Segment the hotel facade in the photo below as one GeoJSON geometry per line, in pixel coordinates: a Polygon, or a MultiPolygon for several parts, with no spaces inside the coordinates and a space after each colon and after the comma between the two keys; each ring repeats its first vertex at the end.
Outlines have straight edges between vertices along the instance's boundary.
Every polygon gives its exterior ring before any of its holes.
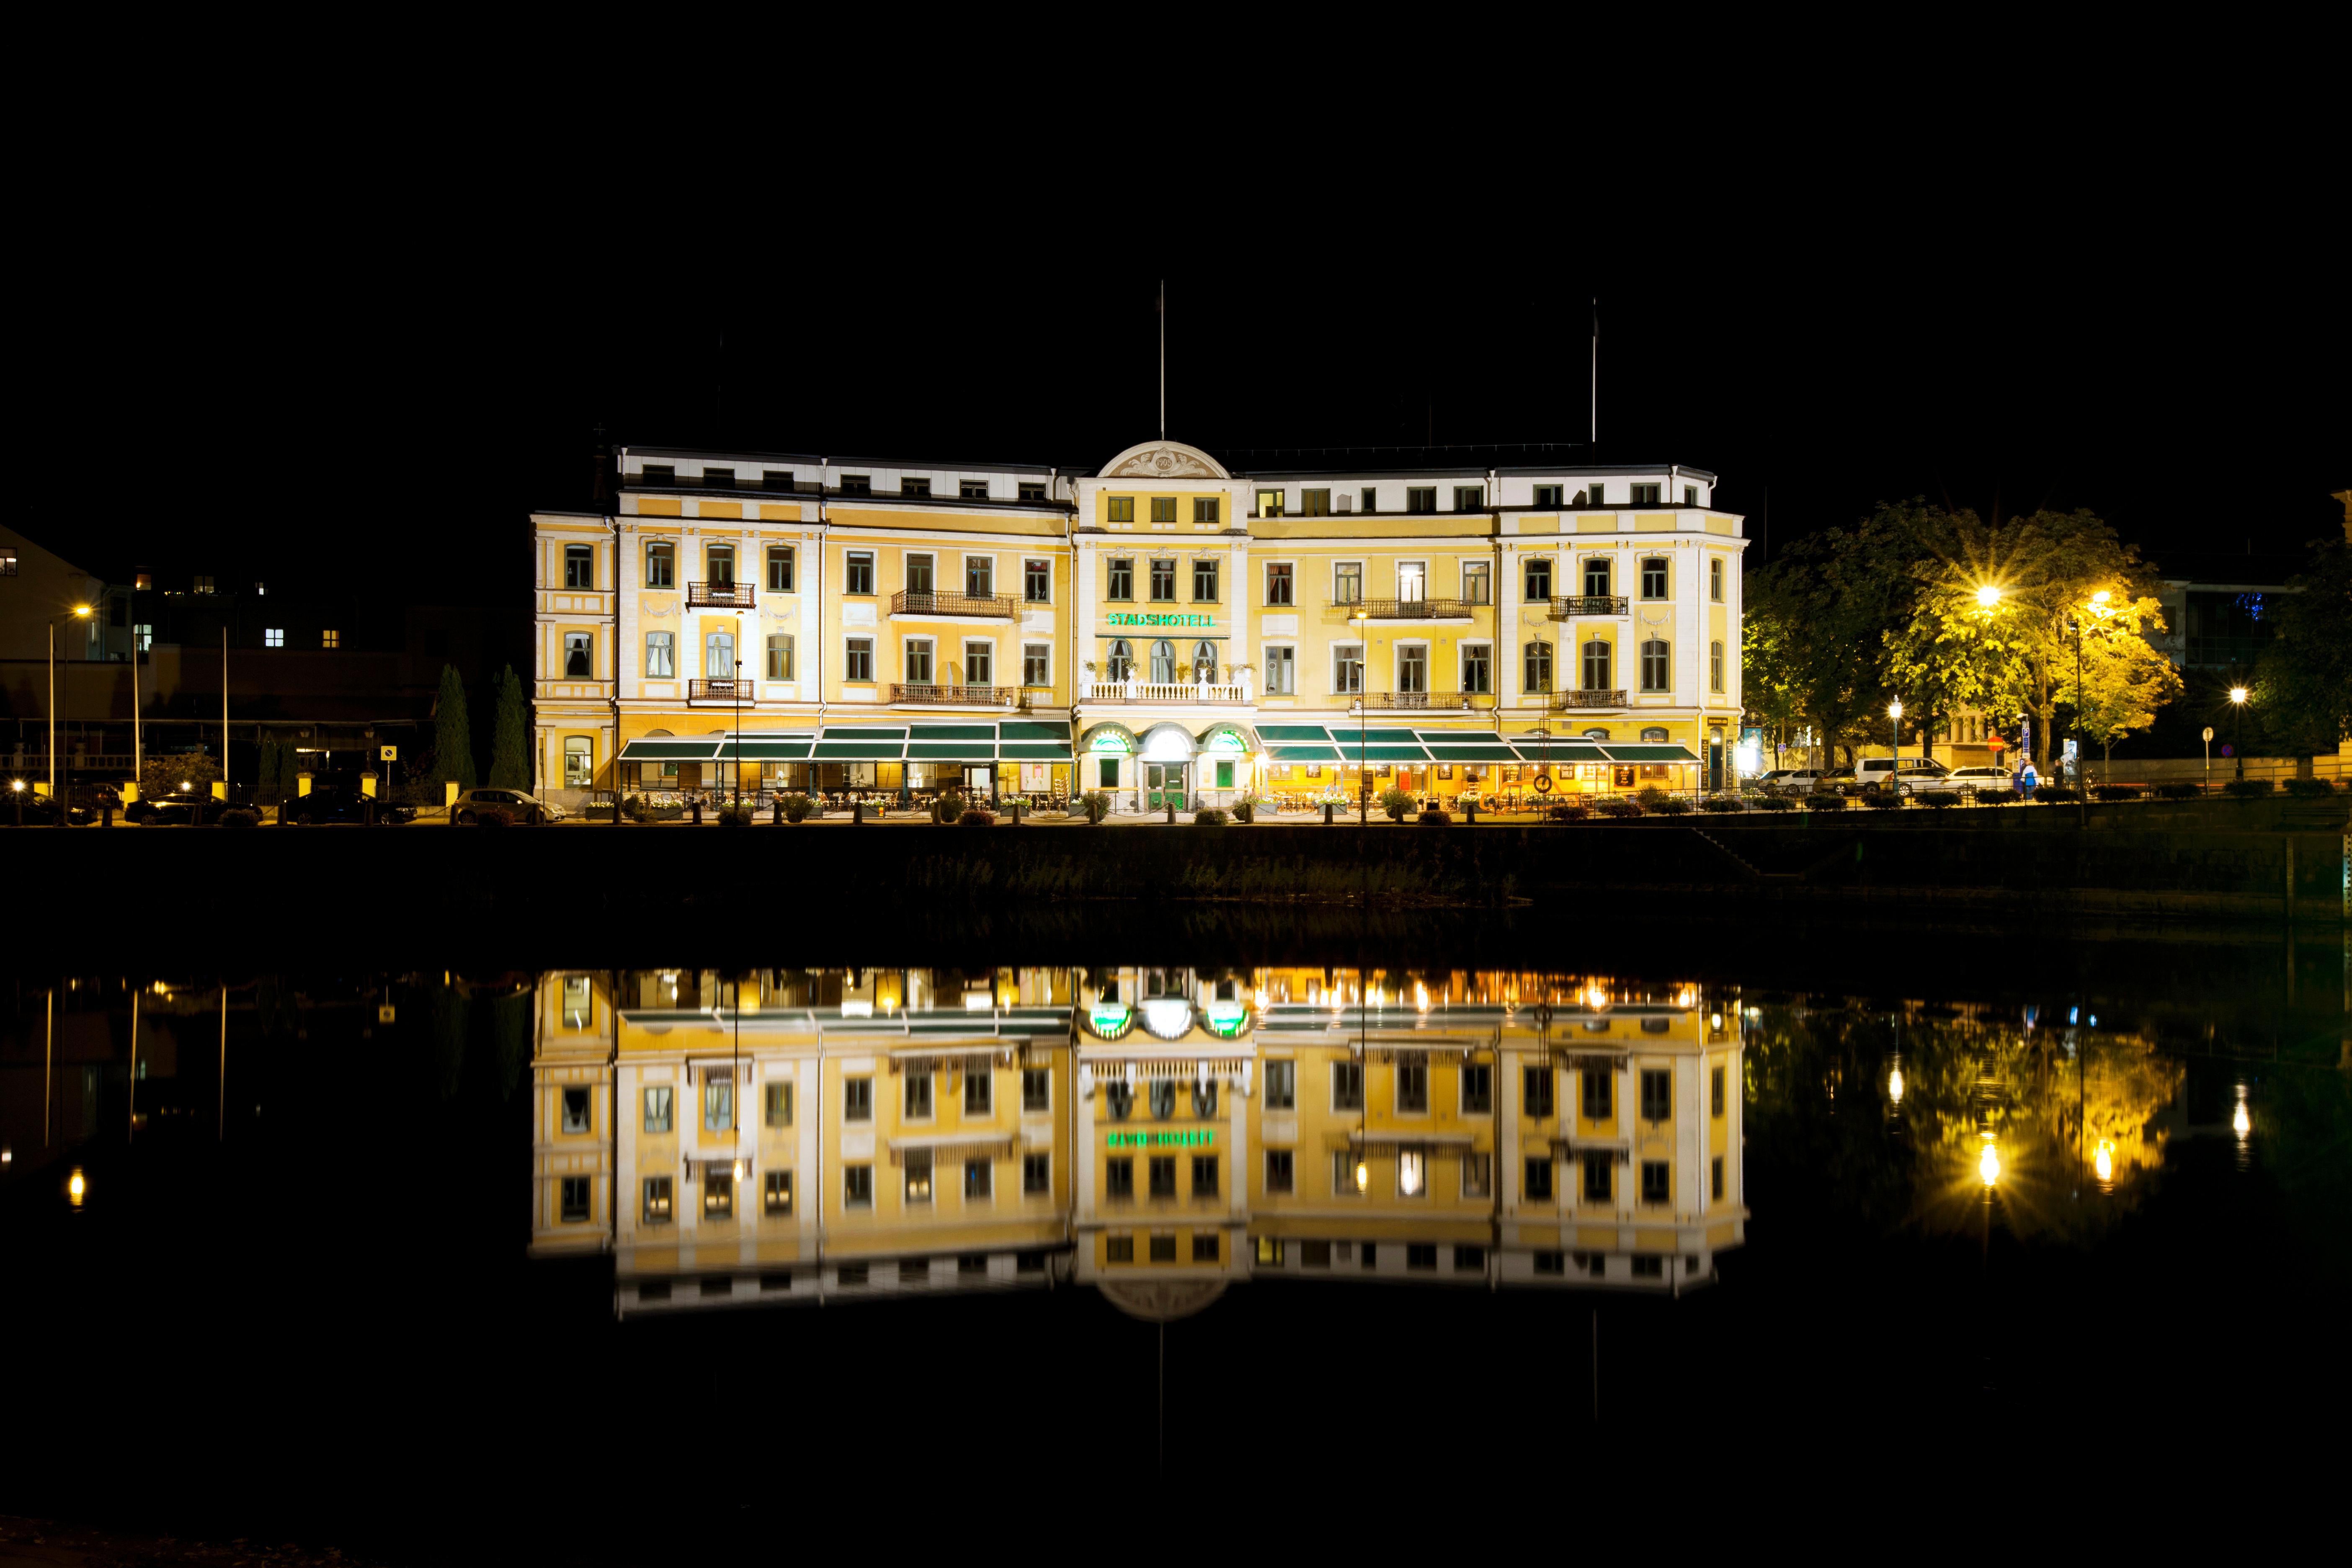
{"type": "Polygon", "coordinates": [[[535,770],[543,792],[698,792],[744,789],[971,790],[1061,795],[1103,788],[1120,810],[1226,805],[1243,795],[1353,802],[1360,776],[1428,798],[1533,799],[1558,793],[1723,787],[1738,732],[1741,517],[1714,507],[1715,474],[1674,464],[1230,468],[1208,451],[1162,439],[1121,451],[1097,471],[623,447],[612,512],[536,512],[535,770]]]}

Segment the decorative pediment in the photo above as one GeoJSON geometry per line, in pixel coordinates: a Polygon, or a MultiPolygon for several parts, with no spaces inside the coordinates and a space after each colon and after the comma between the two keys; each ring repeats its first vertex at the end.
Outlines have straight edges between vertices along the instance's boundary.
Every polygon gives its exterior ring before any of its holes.
{"type": "Polygon", "coordinates": [[[1105,479],[1133,478],[1171,480],[1193,478],[1223,479],[1231,477],[1225,468],[1206,452],[1181,443],[1160,441],[1136,446],[1117,456],[1101,472],[1105,479]]]}

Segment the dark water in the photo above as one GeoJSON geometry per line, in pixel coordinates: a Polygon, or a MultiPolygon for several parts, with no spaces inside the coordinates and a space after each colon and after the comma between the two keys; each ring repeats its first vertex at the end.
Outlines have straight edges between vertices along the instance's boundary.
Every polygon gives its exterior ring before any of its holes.
{"type": "Polygon", "coordinates": [[[1397,1473],[1442,1500],[1499,1468],[1664,1475],[1678,1450],[1800,1468],[2023,1451],[2094,1468],[2147,1444],[2193,1442],[2291,1466],[2315,1413],[2341,1408],[2352,1232],[2352,1034],[2341,945],[2195,947],[1880,952],[1852,933],[1777,950],[1702,935],[1692,956],[1436,969],[1354,952],[1254,963],[1168,951],[1105,964],[913,968],[19,973],[8,977],[0,1072],[11,1441],[0,1510],[154,1529],[306,1541],[406,1561],[646,1562],[729,1540],[788,1542],[803,1510],[855,1494],[857,1519],[1091,1516],[1066,1489],[1314,1499],[1397,1473]],[[1223,1237],[1215,1259],[1121,1271],[1096,1249],[1130,1211],[1076,1180],[1105,1131],[1077,1120],[1078,1068],[1140,1063],[1132,1123],[1234,1131],[1219,1195],[1173,1229],[1223,1237]],[[1561,1154],[1562,1187],[1610,1164],[1622,1223],[1614,1244],[1531,1201],[1526,1064],[1539,1060],[1564,1099],[1613,1060],[1628,1151],[1561,1154]],[[962,1146],[908,1136],[906,1077],[933,1070],[944,1101],[982,1058],[923,1058],[927,1043],[993,1056],[997,1121],[1050,1158],[1045,1193],[1017,1195],[1011,1142],[986,1203],[951,1203],[962,1146]],[[757,1150],[693,1254],[677,1245],[716,1167],[683,1167],[663,1225],[647,1222],[647,1064],[676,1058],[675,1133],[717,1148],[707,1096],[726,1081],[737,1145],[757,1150]],[[1494,1162],[1475,1193],[1468,1156],[1433,1132],[1417,1209],[1398,1145],[1374,1138],[1412,1070],[1494,1162]],[[876,1074],[881,1124],[907,1151],[872,1156],[887,1201],[835,1213],[855,1129],[830,1063],[876,1074]],[[1645,1061],[1668,1067],[1696,1143],[1646,1142],[1633,1099],[1645,1061]],[[1263,1187],[1280,1094],[1297,1095],[1295,1192],[1263,1187]],[[762,1215],[761,1176],[805,1127],[792,1215],[762,1215]],[[793,1054],[810,1064],[789,1133],[761,1125],[793,1054]],[[1362,1061],[1375,1105],[1333,1109],[1319,1075],[1362,1061]],[[934,1155],[937,1198],[912,1205],[906,1162],[934,1155]],[[1338,1153],[1376,1168],[1354,1203],[1340,1192],[1338,1153]],[[1633,1195],[1654,1151],[1672,1202],[1633,1195]],[[1163,1110],[1150,1062],[1184,1063],[1163,1110]],[[1727,1163],[1713,1197],[1707,1141],[1721,1128],[1727,1163]],[[1463,1068],[1499,1067],[1475,1106],[1463,1068]],[[1721,1065],[1728,1105],[1707,1105],[1707,1072],[1721,1065]]]}

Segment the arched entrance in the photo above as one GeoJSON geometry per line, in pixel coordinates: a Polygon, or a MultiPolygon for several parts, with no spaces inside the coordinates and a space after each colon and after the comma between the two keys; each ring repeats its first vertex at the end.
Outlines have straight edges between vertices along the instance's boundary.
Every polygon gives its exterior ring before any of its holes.
{"type": "Polygon", "coordinates": [[[1190,809],[1193,765],[1197,749],[1193,736],[1180,724],[1165,722],[1150,727],[1139,738],[1138,763],[1139,808],[1148,811],[1169,808],[1190,809]]]}

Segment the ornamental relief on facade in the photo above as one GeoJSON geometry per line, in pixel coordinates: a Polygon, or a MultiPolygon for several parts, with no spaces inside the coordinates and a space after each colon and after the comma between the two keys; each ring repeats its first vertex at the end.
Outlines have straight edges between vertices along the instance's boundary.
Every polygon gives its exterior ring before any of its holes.
{"type": "Polygon", "coordinates": [[[1186,453],[1164,447],[1138,454],[1111,471],[1106,478],[1144,477],[1149,478],[1215,478],[1214,472],[1199,459],[1186,453]]]}

